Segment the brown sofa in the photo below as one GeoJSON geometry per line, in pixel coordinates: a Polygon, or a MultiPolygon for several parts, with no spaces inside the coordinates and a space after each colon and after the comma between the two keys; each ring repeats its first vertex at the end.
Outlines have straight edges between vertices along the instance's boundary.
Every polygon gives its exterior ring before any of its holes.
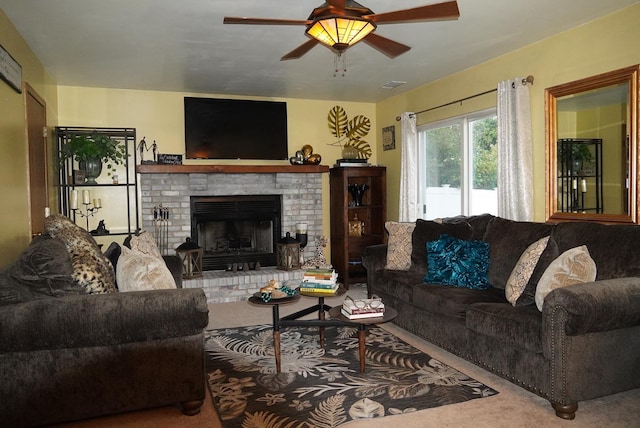
{"type": "MultiPolygon", "coordinates": [[[[34,241],[16,262],[4,269],[0,277],[0,411],[0,425],[15,427],[44,425],[166,405],[180,404],[185,414],[197,414],[205,396],[203,333],[208,321],[208,309],[205,295],[201,289],[176,289],[88,295],[74,287],[69,276],[71,269],[64,245],[57,239],[41,239],[34,241]]],[[[167,261],[180,285],[181,281],[181,262],[170,256],[167,261]]]]}
{"type": "Polygon", "coordinates": [[[573,419],[579,402],[640,387],[640,225],[607,225],[585,222],[553,224],[517,222],[487,215],[473,217],[446,219],[443,224],[418,220],[412,235],[412,260],[410,268],[402,271],[385,269],[387,245],[370,246],[363,253],[363,263],[367,270],[368,292],[380,296],[385,303],[398,311],[397,325],[437,345],[549,400],[560,418],[573,419]],[[443,233],[465,240],[478,240],[488,243],[490,249],[489,278],[492,287],[484,290],[456,287],[424,282],[427,269],[425,246],[427,242],[437,240],[443,233]],[[585,244],[597,268],[597,280],[556,289],[547,294],[541,312],[534,302],[536,287],[544,272],[559,255],[570,249],[585,244]],[[530,244],[548,235],[549,241],[534,269],[522,296],[513,305],[505,299],[505,285],[521,255],[530,244]]]}

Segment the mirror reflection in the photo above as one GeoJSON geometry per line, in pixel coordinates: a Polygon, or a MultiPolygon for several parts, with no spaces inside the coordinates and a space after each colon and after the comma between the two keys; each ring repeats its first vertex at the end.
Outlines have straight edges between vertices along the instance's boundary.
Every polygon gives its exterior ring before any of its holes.
{"type": "Polygon", "coordinates": [[[588,220],[622,222],[637,222],[636,202],[632,200],[637,173],[632,170],[632,154],[635,150],[636,139],[634,135],[637,123],[637,97],[634,92],[637,87],[638,66],[546,89],[547,113],[547,157],[548,185],[547,218],[554,220],[588,220]]]}

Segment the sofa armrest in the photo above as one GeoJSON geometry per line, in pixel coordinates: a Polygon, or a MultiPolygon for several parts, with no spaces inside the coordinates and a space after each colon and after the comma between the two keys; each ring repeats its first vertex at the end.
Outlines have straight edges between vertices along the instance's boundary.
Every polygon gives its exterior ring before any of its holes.
{"type": "Polygon", "coordinates": [[[362,262],[367,272],[367,295],[370,297],[372,293],[371,287],[374,282],[374,278],[375,272],[383,270],[386,265],[387,244],[376,244],[378,245],[369,246],[364,249],[362,255],[362,262]]]}
{"type": "Polygon", "coordinates": [[[368,270],[375,271],[384,269],[386,265],[387,244],[380,244],[371,246],[365,248],[363,252],[362,257],[363,266],[368,270]]]}
{"type": "Polygon", "coordinates": [[[573,285],[553,290],[545,299],[543,307],[543,331],[550,331],[560,311],[565,319],[563,324],[564,334],[570,336],[608,331],[636,326],[640,326],[640,277],[627,277],[573,285]]]}
{"type": "Polygon", "coordinates": [[[95,346],[104,346],[194,335],[201,333],[208,323],[208,309],[205,295],[201,289],[173,289],[93,295],[77,295],[37,300],[11,305],[0,306],[0,352],[10,352],[95,346]]]}

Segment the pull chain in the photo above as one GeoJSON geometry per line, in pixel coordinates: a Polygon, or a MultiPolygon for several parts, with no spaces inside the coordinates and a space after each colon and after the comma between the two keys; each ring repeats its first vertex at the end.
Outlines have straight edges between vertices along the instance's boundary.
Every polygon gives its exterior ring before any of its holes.
{"type": "Polygon", "coordinates": [[[346,53],[337,53],[334,58],[334,72],[333,77],[336,77],[340,70],[340,62],[342,65],[342,77],[345,77],[346,71],[347,73],[346,53]]]}

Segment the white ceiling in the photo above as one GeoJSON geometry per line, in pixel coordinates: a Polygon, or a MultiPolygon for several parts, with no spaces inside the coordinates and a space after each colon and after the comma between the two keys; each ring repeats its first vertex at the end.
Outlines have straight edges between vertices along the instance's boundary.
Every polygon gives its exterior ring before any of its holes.
{"type": "MultiPolygon", "coordinates": [[[[223,25],[223,16],[241,16],[267,18],[306,19],[320,0],[0,0],[0,6],[59,85],[170,91],[282,98],[325,99],[343,101],[376,102],[475,65],[638,2],[638,0],[458,0],[461,17],[457,20],[379,25],[377,34],[411,46],[411,50],[393,60],[362,42],[347,50],[347,74],[334,76],[334,53],[319,44],[299,60],[279,61],[281,57],[307,40],[304,26],[223,25]],[[406,81],[405,85],[392,90],[379,88],[389,81],[406,81]]],[[[360,0],[361,4],[378,13],[421,6],[439,2],[435,0],[360,0]]]]}

